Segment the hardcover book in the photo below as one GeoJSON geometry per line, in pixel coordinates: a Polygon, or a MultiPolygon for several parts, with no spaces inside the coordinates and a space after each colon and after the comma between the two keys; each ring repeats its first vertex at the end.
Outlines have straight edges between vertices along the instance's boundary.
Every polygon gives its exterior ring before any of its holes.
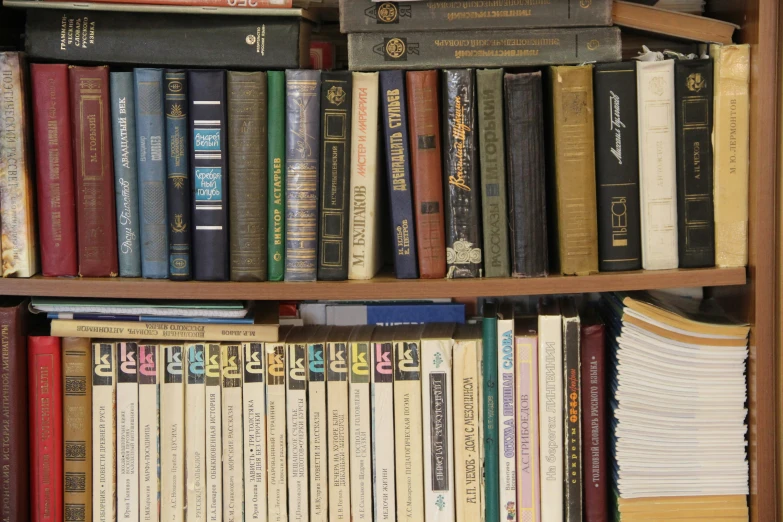
{"type": "Polygon", "coordinates": [[[308,331],[299,328],[291,331],[286,339],[286,390],[287,438],[288,506],[289,516],[297,520],[307,520],[309,511],[308,476],[308,453],[309,447],[307,423],[307,375],[306,371],[308,331]]]}
{"type": "Polygon", "coordinates": [[[291,8],[292,4],[292,0],[187,0],[165,0],[165,2],[158,0],[90,0],[97,3],[120,4],[128,4],[141,6],[152,5],[158,6],[162,5],[171,6],[192,6],[203,7],[204,9],[227,8],[239,10],[249,9],[248,14],[253,10],[258,9],[272,9],[291,8]]]}
{"type": "Polygon", "coordinates": [[[266,375],[267,419],[266,434],[268,478],[267,496],[268,512],[268,518],[270,522],[288,522],[287,507],[287,475],[286,470],[287,460],[286,417],[286,372],[287,374],[285,337],[282,333],[279,342],[264,344],[266,355],[266,375]]]}
{"type": "Polygon", "coordinates": [[[580,319],[573,298],[562,298],[560,302],[562,317],[563,383],[563,417],[565,465],[565,521],[570,522],[578,522],[582,520],[582,447],[581,418],[582,414],[580,352],[580,319]]]}
{"type": "Polygon", "coordinates": [[[373,331],[372,325],[354,328],[351,333],[349,347],[350,351],[349,360],[349,430],[350,471],[348,476],[353,478],[349,481],[350,487],[350,514],[353,521],[369,521],[373,519],[373,495],[371,439],[371,399],[370,390],[372,346],[371,340],[373,331]]]}
{"type": "Polygon", "coordinates": [[[371,418],[373,515],[372,519],[376,521],[397,521],[397,503],[395,485],[395,421],[393,376],[394,372],[393,358],[394,348],[394,329],[389,327],[377,327],[372,334],[371,357],[371,377],[370,396],[372,413],[371,418]]]}
{"type": "Polygon", "coordinates": [[[116,343],[96,341],[92,343],[92,382],[93,386],[92,403],[92,441],[93,469],[92,510],[94,519],[111,521],[116,519],[117,498],[116,493],[116,381],[117,374],[116,359],[116,343]]]}
{"type": "Polygon", "coordinates": [[[207,504],[206,493],[206,428],[205,424],[206,398],[205,369],[205,343],[185,345],[186,370],[185,389],[185,493],[186,503],[185,518],[186,522],[205,522],[207,518],[206,508],[207,504]]]}
{"type": "Polygon", "coordinates": [[[184,364],[186,364],[183,344],[161,344],[160,348],[162,355],[159,364],[162,377],[160,396],[160,521],[180,522],[184,520],[184,511],[186,506],[185,491],[185,397],[184,364]]]}
{"type": "Polygon", "coordinates": [[[243,488],[243,430],[242,371],[243,367],[241,345],[237,343],[221,343],[221,383],[222,405],[222,429],[223,499],[223,521],[228,522],[242,522],[243,518],[244,495],[243,488]]]}
{"type": "Polygon", "coordinates": [[[221,354],[221,345],[217,343],[206,343],[205,348],[205,382],[206,406],[204,411],[206,424],[206,465],[205,469],[206,483],[206,513],[208,522],[221,522],[223,515],[222,493],[223,483],[222,450],[223,452],[222,431],[221,354]]]}
{"type": "Polygon", "coordinates": [[[539,383],[538,358],[537,317],[516,318],[514,327],[515,345],[516,387],[515,391],[516,405],[516,455],[517,517],[519,521],[540,522],[541,518],[540,489],[540,478],[541,463],[539,459],[540,444],[539,433],[538,389],[539,383]]]}
{"type": "Polygon", "coordinates": [[[500,509],[501,520],[517,520],[516,420],[515,352],[514,333],[514,312],[513,307],[504,305],[497,318],[497,354],[498,410],[498,458],[500,509]]]}
{"type": "Polygon", "coordinates": [[[161,376],[159,364],[160,358],[159,347],[154,344],[138,344],[138,367],[137,371],[139,407],[139,422],[138,426],[139,438],[139,469],[141,470],[139,484],[139,495],[140,499],[139,510],[140,520],[144,522],[155,522],[159,521],[160,501],[160,421],[159,416],[160,394],[160,382],[161,376]]]}
{"type": "Polygon", "coordinates": [[[285,193],[286,183],[285,179],[286,129],[286,98],[285,73],[281,71],[267,71],[267,125],[268,149],[267,153],[268,203],[268,280],[273,281],[282,281],[284,277],[285,233],[285,193]]]}
{"type": "Polygon", "coordinates": [[[484,463],[483,504],[485,521],[500,520],[499,465],[499,448],[498,405],[499,397],[498,388],[497,356],[498,352],[497,307],[493,302],[484,304],[482,324],[482,353],[481,366],[483,433],[483,459],[484,463]]]}
{"type": "Polygon", "coordinates": [[[139,440],[139,403],[137,369],[137,342],[118,342],[117,347],[117,365],[116,406],[117,440],[116,478],[118,495],[117,504],[117,520],[124,521],[130,521],[139,520],[139,485],[140,477],[138,464],[139,448],[138,444],[139,440]]]}
{"type": "Polygon", "coordinates": [[[266,355],[263,343],[243,343],[242,348],[243,352],[244,372],[242,384],[243,406],[244,445],[243,449],[244,461],[244,521],[267,521],[267,483],[266,406],[265,363],[266,355]]]}
{"type": "Polygon", "coordinates": [[[349,339],[352,329],[348,327],[332,328],[328,335],[325,357],[326,362],[327,410],[326,419],[328,426],[327,444],[328,448],[328,521],[351,520],[351,493],[350,489],[351,479],[349,461],[349,440],[356,440],[350,438],[349,420],[350,416],[349,403],[349,354],[350,346],[349,339]]]}
{"type": "Polygon", "coordinates": [[[329,519],[328,498],[329,487],[328,458],[327,448],[328,444],[328,425],[326,395],[326,372],[325,363],[327,359],[327,339],[330,328],[325,326],[319,326],[311,336],[307,344],[307,352],[305,362],[307,366],[307,417],[309,465],[309,518],[314,522],[325,522],[329,519]]]}

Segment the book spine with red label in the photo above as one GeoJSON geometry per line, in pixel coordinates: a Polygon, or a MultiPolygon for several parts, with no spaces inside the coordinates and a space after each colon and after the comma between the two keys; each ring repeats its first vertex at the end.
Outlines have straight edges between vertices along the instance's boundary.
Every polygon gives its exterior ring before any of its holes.
{"type": "Polygon", "coordinates": [[[107,66],[91,67],[71,66],[69,70],[74,152],[75,177],[76,181],[79,258],[79,275],[89,277],[118,276],[117,232],[116,227],[114,182],[109,99],[109,70],[107,66]]]}
{"type": "Polygon", "coordinates": [[[60,338],[47,336],[30,336],[28,355],[30,428],[31,520],[37,522],[58,522],[63,520],[63,467],[61,357],[60,338]]]}
{"type": "Polygon", "coordinates": [[[46,276],[77,276],[77,253],[74,184],[69,99],[68,66],[64,64],[31,64],[32,100],[35,150],[36,154],[39,231],[42,273],[46,276]]]}
{"type": "MultiPolygon", "coordinates": [[[[292,8],[292,0],[95,0],[95,3],[103,3],[114,4],[119,3],[133,5],[183,6],[188,6],[204,8],[235,8],[237,9],[292,8]]],[[[61,1],[69,1],[67,0],[58,0],[61,1]]]]}

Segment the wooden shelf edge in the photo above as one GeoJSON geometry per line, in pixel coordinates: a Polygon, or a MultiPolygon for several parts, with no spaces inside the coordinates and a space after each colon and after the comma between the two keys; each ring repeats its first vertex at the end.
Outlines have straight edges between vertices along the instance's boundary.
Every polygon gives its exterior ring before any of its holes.
{"type": "Polygon", "coordinates": [[[238,282],[181,282],[135,278],[51,278],[39,276],[27,279],[0,278],[0,295],[153,299],[231,299],[254,300],[379,299],[451,298],[604,292],[687,287],[744,285],[746,281],[746,268],[740,267],[602,273],[585,276],[553,276],[527,279],[509,278],[464,279],[460,280],[399,280],[390,275],[381,275],[369,281],[267,282],[256,283],[238,282]]]}

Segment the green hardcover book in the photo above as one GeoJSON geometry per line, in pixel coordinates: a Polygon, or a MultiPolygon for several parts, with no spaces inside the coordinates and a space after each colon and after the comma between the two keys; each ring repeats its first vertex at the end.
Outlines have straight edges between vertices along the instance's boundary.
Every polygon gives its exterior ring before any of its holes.
{"type": "Polygon", "coordinates": [[[484,315],[482,323],[483,338],[482,343],[483,406],[484,434],[484,475],[485,479],[484,492],[485,522],[500,522],[499,501],[499,469],[497,405],[498,401],[497,376],[497,309],[495,303],[486,303],[484,309],[484,315]]]}
{"type": "Polygon", "coordinates": [[[285,256],[285,114],[286,107],[285,94],[285,71],[268,71],[267,76],[268,114],[268,196],[269,200],[268,209],[268,281],[282,281],[284,276],[285,256]]]}

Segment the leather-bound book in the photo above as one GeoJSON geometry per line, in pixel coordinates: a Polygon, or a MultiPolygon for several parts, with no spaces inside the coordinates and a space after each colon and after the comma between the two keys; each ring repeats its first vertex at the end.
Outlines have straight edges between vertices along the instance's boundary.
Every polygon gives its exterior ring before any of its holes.
{"type": "Polygon", "coordinates": [[[31,64],[30,69],[33,104],[34,140],[36,153],[39,237],[41,248],[41,269],[44,276],[77,276],[78,266],[72,145],[70,123],[68,66],[64,64],[31,64]]]}
{"type": "Polygon", "coordinates": [[[107,66],[90,67],[70,66],[69,71],[71,106],[72,137],[74,144],[74,161],[77,198],[76,198],[79,259],[79,275],[86,277],[97,277],[116,276],[118,272],[117,237],[110,117],[109,90],[109,71],[107,66]]]}
{"type": "Polygon", "coordinates": [[[265,281],[267,277],[267,145],[267,78],[265,72],[242,72],[228,71],[227,76],[228,110],[229,168],[232,180],[229,186],[230,276],[231,281],[265,281]]]}
{"type": "Polygon", "coordinates": [[[435,69],[426,71],[411,71],[406,73],[411,155],[411,169],[418,255],[420,278],[444,278],[446,274],[446,254],[443,200],[443,174],[441,164],[438,73],[435,69]]]}
{"type": "Polygon", "coordinates": [[[505,114],[506,132],[506,162],[507,166],[509,227],[511,259],[511,272],[514,277],[545,277],[548,272],[547,216],[546,211],[546,182],[543,89],[541,72],[505,74],[504,79],[506,110],[505,114]]]}

